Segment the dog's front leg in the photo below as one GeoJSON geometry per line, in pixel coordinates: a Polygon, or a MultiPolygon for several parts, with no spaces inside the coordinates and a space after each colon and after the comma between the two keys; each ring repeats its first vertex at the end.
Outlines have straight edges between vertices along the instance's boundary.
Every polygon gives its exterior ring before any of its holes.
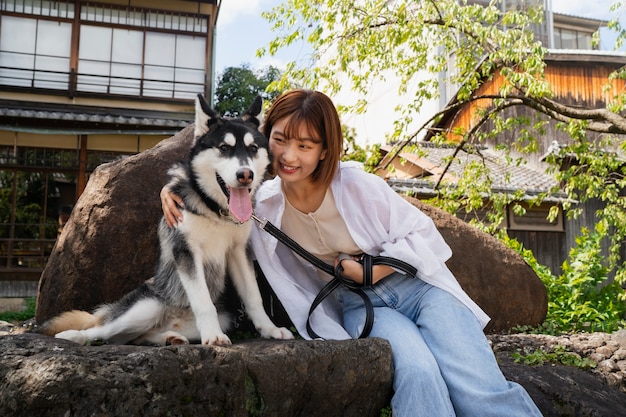
{"type": "Polygon", "coordinates": [[[200,333],[202,344],[209,345],[227,345],[232,343],[227,335],[223,333],[219,323],[217,310],[213,302],[205,280],[205,274],[201,257],[194,258],[193,267],[194,271],[189,271],[179,267],[179,275],[189,301],[192,310],[196,319],[196,324],[200,333]]]}
{"type": "Polygon", "coordinates": [[[294,339],[292,332],[283,327],[280,328],[275,325],[264,310],[262,298],[260,292],[252,264],[246,253],[245,246],[232,251],[228,259],[228,266],[230,274],[239,295],[243,302],[247,314],[262,337],[266,338],[283,339],[294,339]]]}

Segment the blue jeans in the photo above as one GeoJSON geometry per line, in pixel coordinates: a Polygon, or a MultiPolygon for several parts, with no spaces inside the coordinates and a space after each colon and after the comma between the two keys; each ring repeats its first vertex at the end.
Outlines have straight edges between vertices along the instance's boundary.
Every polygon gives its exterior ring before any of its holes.
{"type": "MultiPolygon", "coordinates": [[[[506,380],[499,367],[478,320],[468,308],[449,293],[415,278],[407,278],[396,272],[373,286],[364,290],[374,305],[375,319],[370,336],[386,339],[391,343],[394,366],[394,393],[391,404],[394,417],[437,417],[441,416],[490,417],[516,417],[541,416],[540,412],[526,391],[520,385],[506,380]]],[[[342,287],[340,293],[344,309],[344,327],[356,339],[364,325],[365,311],[362,299],[357,295],[342,287]]]]}

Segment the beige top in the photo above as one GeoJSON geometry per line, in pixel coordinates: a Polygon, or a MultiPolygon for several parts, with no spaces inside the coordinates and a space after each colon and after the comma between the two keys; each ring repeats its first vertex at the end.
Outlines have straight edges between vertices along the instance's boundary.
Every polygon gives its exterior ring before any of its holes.
{"type": "MultiPolygon", "coordinates": [[[[340,252],[355,255],[362,252],[356,244],[349,233],[347,227],[336,206],[333,194],[330,188],[326,192],[323,202],[316,211],[306,214],[293,207],[285,197],[285,209],[281,224],[281,229],[306,250],[331,266],[340,252]]],[[[327,281],[332,277],[320,270],[318,274],[322,280],[327,281]]]]}

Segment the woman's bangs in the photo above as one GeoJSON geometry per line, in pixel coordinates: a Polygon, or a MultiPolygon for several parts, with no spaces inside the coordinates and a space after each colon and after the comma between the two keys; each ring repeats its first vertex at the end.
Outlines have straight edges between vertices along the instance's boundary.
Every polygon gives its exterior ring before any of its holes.
{"type": "Polygon", "coordinates": [[[318,129],[314,126],[312,121],[302,112],[297,112],[290,116],[288,121],[285,127],[285,131],[283,132],[287,138],[292,139],[300,140],[305,139],[312,140],[317,143],[323,143],[324,141],[320,134],[319,135],[318,129]],[[313,137],[305,138],[300,138],[300,130],[302,125],[306,126],[309,133],[313,137]]]}

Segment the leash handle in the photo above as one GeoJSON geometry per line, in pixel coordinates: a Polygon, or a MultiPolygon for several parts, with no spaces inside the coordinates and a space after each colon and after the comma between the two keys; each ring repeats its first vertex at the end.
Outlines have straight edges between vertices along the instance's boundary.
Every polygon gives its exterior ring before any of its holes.
{"type": "Polygon", "coordinates": [[[364,327],[358,338],[366,338],[371,331],[374,321],[374,309],[371,301],[361,288],[373,286],[373,277],[372,270],[374,265],[386,265],[403,272],[413,279],[417,274],[417,269],[405,262],[395,258],[383,256],[372,256],[364,253],[359,261],[364,267],[364,278],[362,286],[342,275],[343,269],[340,262],[336,269],[321,260],[306,250],[265,218],[261,219],[253,213],[252,218],[259,223],[259,227],[267,232],[302,257],[318,268],[331,275],[333,279],[326,284],[315,297],[309,310],[306,326],[309,336],[314,339],[322,339],[313,329],[310,322],[311,315],[321,302],[342,284],[362,298],[366,309],[366,317],[364,327]]]}

